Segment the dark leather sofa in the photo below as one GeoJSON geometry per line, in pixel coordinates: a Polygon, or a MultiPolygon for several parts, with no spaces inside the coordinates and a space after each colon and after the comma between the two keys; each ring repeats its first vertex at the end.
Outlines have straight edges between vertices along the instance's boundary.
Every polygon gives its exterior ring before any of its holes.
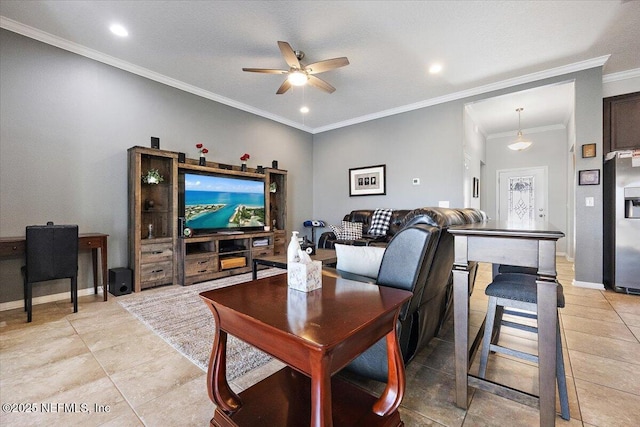
{"type": "Polygon", "coordinates": [[[333,249],[336,243],[343,244],[347,244],[359,246],[366,246],[370,245],[377,246],[385,246],[391,239],[404,225],[404,218],[412,210],[394,210],[390,221],[389,228],[385,236],[373,236],[368,234],[370,228],[374,210],[355,210],[344,216],[343,220],[350,222],[359,222],[363,224],[363,238],[356,240],[338,240],[333,232],[330,231],[322,233],[318,241],[318,248],[333,249]]]}
{"type": "MultiPolygon", "coordinates": [[[[446,231],[450,226],[476,222],[486,220],[486,215],[481,211],[473,209],[422,208],[409,211],[404,215],[400,229],[396,231],[387,245],[375,284],[382,286],[389,286],[413,291],[413,296],[402,308],[399,318],[397,328],[400,346],[405,364],[409,363],[414,357],[438,332],[447,315],[452,300],[452,289],[451,272],[454,258],[453,245],[453,236],[446,231]]],[[[349,364],[344,370],[360,376],[385,382],[388,374],[386,344],[384,337],[349,364]]],[[[359,277],[339,270],[325,268],[325,274],[331,274],[353,280],[372,281],[372,279],[359,277]]]]}

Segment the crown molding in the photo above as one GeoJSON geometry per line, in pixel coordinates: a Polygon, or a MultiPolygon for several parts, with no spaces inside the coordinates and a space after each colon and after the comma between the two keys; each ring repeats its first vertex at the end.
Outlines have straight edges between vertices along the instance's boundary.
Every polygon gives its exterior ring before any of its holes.
{"type": "MultiPolygon", "coordinates": [[[[566,126],[561,124],[556,124],[552,125],[542,126],[534,128],[522,129],[522,133],[526,136],[530,135],[549,131],[560,130],[566,130],[566,126]]],[[[487,141],[494,139],[502,138],[507,137],[517,137],[517,131],[507,131],[509,132],[504,132],[488,135],[486,138],[487,141]]]]}
{"type": "MultiPolygon", "coordinates": [[[[596,67],[603,66],[611,55],[606,55],[505,80],[429,99],[423,101],[354,118],[320,127],[312,128],[294,121],[236,101],[144,68],[105,54],[2,16],[0,16],[0,27],[68,51],[78,54],[169,86],[251,113],[312,134],[316,134],[344,127],[453,101],[540,80],[596,67]]],[[[606,75],[613,81],[622,79],[633,78],[640,74],[640,69],[606,75]]]]}
{"type": "Polygon", "coordinates": [[[22,35],[71,52],[149,79],[210,100],[284,124],[312,134],[312,128],[282,117],[236,101],[178,80],[114,57],[31,27],[0,15],[0,27],[22,35]]]}
{"type": "Polygon", "coordinates": [[[632,69],[620,72],[608,74],[603,76],[603,83],[608,83],[636,78],[640,78],[640,68],[635,68],[637,69],[632,69]]]}
{"type": "Polygon", "coordinates": [[[444,103],[515,86],[545,79],[592,68],[602,66],[606,63],[610,56],[610,54],[578,62],[509,79],[434,98],[416,103],[363,116],[314,129],[314,133],[318,133],[372,120],[444,103]]]}

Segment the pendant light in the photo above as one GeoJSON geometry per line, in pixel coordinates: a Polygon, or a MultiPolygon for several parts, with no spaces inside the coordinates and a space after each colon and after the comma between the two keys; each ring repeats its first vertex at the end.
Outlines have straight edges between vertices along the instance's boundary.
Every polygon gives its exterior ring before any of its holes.
{"type": "Polygon", "coordinates": [[[523,134],[521,128],[521,121],[520,116],[524,108],[520,107],[515,110],[518,112],[518,129],[517,138],[514,143],[508,145],[508,148],[515,151],[520,151],[524,150],[528,148],[532,145],[532,142],[524,139],[523,134]]]}

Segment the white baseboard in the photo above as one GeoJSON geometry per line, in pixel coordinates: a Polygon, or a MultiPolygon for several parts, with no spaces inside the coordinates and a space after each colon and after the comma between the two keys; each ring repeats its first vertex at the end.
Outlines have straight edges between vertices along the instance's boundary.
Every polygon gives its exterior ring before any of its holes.
{"type": "Polygon", "coordinates": [[[574,279],[572,283],[572,285],[577,287],[593,289],[600,290],[605,290],[604,285],[600,283],[578,281],[574,279]]]}
{"type": "MultiPolygon", "coordinates": [[[[61,293],[41,296],[39,297],[34,297],[32,300],[32,304],[35,305],[64,300],[70,300],[70,291],[61,293]]],[[[19,300],[0,303],[0,311],[5,311],[20,308],[24,308],[24,300],[23,299],[19,300]]],[[[93,295],[94,293],[94,288],[92,287],[90,288],[78,289],[78,296],[93,295]]],[[[98,294],[102,296],[102,287],[100,286],[98,290],[98,294]]]]}

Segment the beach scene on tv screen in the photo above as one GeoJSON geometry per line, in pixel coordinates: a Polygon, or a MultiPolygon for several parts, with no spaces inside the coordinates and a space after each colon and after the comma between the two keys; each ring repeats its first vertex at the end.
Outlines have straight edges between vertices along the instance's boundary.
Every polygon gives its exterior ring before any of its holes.
{"type": "Polygon", "coordinates": [[[192,229],[215,229],[253,227],[262,227],[265,223],[264,182],[224,177],[185,174],[185,224],[192,229]]]}

